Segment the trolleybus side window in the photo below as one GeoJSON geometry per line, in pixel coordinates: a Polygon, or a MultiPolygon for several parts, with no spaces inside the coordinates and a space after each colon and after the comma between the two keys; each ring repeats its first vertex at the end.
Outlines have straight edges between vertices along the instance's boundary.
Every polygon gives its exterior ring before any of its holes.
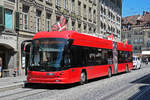
{"type": "Polygon", "coordinates": [[[112,50],[99,48],[86,47],[80,46],[75,46],[75,45],[71,47],[71,52],[72,58],[71,56],[72,60],[72,66],[76,67],[81,66],[90,66],[101,65],[112,64],[112,56],[113,58],[112,54],[112,50]]]}
{"type": "Polygon", "coordinates": [[[118,63],[125,63],[132,62],[132,52],[126,51],[118,51],[118,63]]]}

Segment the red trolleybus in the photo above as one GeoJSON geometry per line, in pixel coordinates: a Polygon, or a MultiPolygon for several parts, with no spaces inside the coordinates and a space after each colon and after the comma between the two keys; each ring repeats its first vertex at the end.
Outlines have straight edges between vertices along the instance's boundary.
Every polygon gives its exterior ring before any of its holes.
{"type": "Polygon", "coordinates": [[[32,40],[28,40],[23,42],[22,45],[22,59],[23,65],[25,68],[27,72],[27,83],[38,83],[59,84],[67,84],[72,83],[79,82],[83,85],[87,80],[99,77],[108,75],[110,78],[112,74],[117,74],[117,73],[131,70],[133,68],[132,59],[132,46],[130,45],[124,45],[123,43],[113,42],[113,41],[100,38],[83,34],[73,31],[63,31],[61,32],[55,31],[51,32],[40,32],[36,33],[32,40]]]}

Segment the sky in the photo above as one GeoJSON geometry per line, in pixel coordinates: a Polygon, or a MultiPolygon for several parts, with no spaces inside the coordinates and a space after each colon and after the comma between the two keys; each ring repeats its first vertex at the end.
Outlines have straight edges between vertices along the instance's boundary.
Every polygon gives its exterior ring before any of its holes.
{"type": "Polygon", "coordinates": [[[142,14],[144,10],[145,11],[149,11],[150,13],[150,0],[123,0],[122,9],[122,17],[130,16],[135,15],[142,14]]]}

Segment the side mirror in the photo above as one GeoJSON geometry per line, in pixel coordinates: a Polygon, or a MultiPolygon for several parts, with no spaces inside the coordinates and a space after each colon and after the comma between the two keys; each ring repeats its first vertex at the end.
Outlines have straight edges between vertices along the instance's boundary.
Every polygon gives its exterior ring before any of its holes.
{"type": "Polygon", "coordinates": [[[65,45],[65,50],[69,49],[73,43],[74,39],[68,39],[66,44],[65,45]]]}
{"type": "Polygon", "coordinates": [[[65,55],[64,58],[64,66],[69,66],[71,64],[71,60],[69,55],[65,55]]]}
{"type": "Polygon", "coordinates": [[[66,45],[65,43],[64,54],[63,62],[64,66],[67,66],[67,68],[70,64],[71,66],[71,56],[70,52],[71,54],[70,48],[73,43],[74,40],[72,39],[68,39],[66,45]]]}

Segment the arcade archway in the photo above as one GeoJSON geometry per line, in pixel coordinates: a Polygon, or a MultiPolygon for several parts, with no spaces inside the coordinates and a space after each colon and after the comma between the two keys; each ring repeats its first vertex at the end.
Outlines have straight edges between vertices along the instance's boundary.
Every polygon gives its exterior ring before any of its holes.
{"type": "Polygon", "coordinates": [[[15,51],[14,47],[11,46],[7,44],[4,44],[0,43],[0,56],[2,59],[2,77],[5,77],[10,76],[10,72],[12,72],[9,70],[13,70],[15,64],[15,60],[16,60],[14,56],[15,52],[15,51]]]}

